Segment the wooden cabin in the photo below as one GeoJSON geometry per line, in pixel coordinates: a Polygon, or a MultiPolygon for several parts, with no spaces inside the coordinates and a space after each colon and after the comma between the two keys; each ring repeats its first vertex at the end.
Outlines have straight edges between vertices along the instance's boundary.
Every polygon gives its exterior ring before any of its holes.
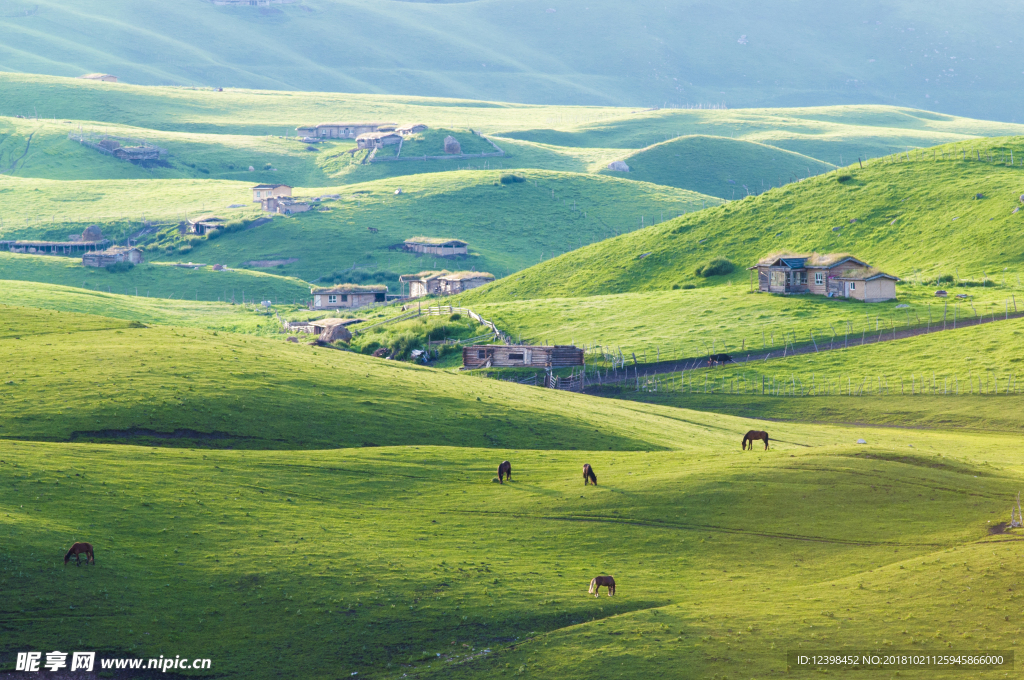
{"type": "Polygon", "coordinates": [[[411,275],[403,275],[399,277],[400,282],[409,284],[409,298],[415,298],[434,294],[447,295],[454,295],[486,284],[495,280],[494,275],[486,272],[465,271],[452,273],[446,270],[439,271],[426,271],[411,275]]]}
{"type": "Polygon", "coordinates": [[[895,284],[899,279],[874,268],[864,261],[847,254],[803,254],[779,253],[767,256],[748,269],[758,272],[758,291],[785,294],[809,293],[831,297],[846,297],[869,302],[877,302],[896,299],[895,284]]]}
{"type": "Polygon", "coordinates": [[[319,310],[324,309],[342,309],[357,308],[385,302],[388,288],[384,285],[369,285],[342,284],[327,288],[311,288],[311,294],[313,298],[309,309],[319,310]]]}
{"type": "Polygon", "coordinates": [[[463,369],[516,367],[549,368],[584,366],[584,350],[573,346],[484,345],[466,346],[463,350],[463,369]]]}
{"type": "Polygon", "coordinates": [[[299,137],[310,137],[338,139],[354,139],[363,134],[376,132],[383,126],[396,126],[396,123],[380,122],[370,122],[356,123],[338,122],[336,123],[323,123],[311,126],[304,126],[295,128],[299,137]]]}
{"type": "Polygon", "coordinates": [[[88,252],[83,255],[82,265],[88,267],[104,267],[122,262],[128,262],[132,264],[138,264],[144,261],[142,249],[132,247],[118,246],[113,246],[105,250],[88,252]]]}
{"type": "Polygon", "coordinates": [[[262,202],[264,199],[272,197],[288,197],[292,196],[293,187],[282,184],[260,184],[252,187],[253,197],[252,202],[257,203],[262,202]]]}
{"type": "Polygon", "coordinates": [[[403,245],[405,250],[410,252],[448,257],[468,254],[468,242],[456,239],[449,239],[418,236],[405,240],[403,245]]]}

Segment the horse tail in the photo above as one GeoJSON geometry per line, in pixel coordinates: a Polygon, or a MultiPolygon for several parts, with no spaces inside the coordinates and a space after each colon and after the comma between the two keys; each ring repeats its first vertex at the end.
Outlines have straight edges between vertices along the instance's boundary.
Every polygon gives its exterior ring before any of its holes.
{"type": "Polygon", "coordinates": [[[590,583],[590,587],[588,593],[593,595],[597,581],[597,579],[595,576],[590,583]]]}

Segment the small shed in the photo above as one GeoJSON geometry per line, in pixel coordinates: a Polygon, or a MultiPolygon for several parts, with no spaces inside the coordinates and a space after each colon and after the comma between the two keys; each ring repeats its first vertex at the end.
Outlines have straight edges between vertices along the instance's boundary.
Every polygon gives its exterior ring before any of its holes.
{"type": "Polygon", "coordinates": [[[402,136],[393,132],[380,131],[361,134],[356,139],[357,149],[367,149],[380,148],[386,146],[398,144],[402,141],[402,136]]]}
{"type": "Polygon", "coordinates": [[[309,203],[295,200],[290,197],[269,197],[261,200],[261,207],[264,212],[289,215],[308,211],[311,207],[309,203]]]}
{"type": "Polygon", "coordinates": [[[101,73],[92,73],[79,76],[78,78],[104,82],[117,83],[119,78],[113,75],[101,73]]]}
{"type": "Polygon", "coordinates": [[[438,293],[439,284],[438,280],[440,276],[451,273],[446,270],[439,271],[423,271],[415,274],[401,275],[399,278],[400,283],[409,283],[409,298],[417,298],[438,293]]]}
{"type": "Polygon", "coordinates": [[[224,218],[214,215],[202,215],[188,220],[188,225],[185,232],[198,235],[206,235],[209,231],[223,227],[226,222],[224,218]]]}
{"type": "Polygon", "coordinates": [[[291,197],[293,188],[292,186],[281,184],[260,184],[252,187],[253,198],[251,202],[258,203],[267,198],[274,197],[291,197]]]}
{"type": "Polygon", "coordinates": [[[584,350],[571,345],[567,346],[488,345],[476,345],[463,348],[463,369],[512,367],[556,368],[584,366],[584,350]]]}
{"type": "Polygon", "coordinates": [[[382,303],[386,301],[388,288],[384,285],[368,285],[342,284],[337,286],[311,289],[312,301],[309,309],[340,309],[364,307],[376,303],[382,303]]]}
{"type": "Polygon", "coordinates": [[[895,286],[898,278],[873,268],[864,269],[859,268],[839,273],[841,274],[833,278],[840,286],[840,296],[860,300],[866,302],[882,302],[896,299],[896,290],[895,286]]]}
{"type": "Polygon", "coordinates": [[[461,240],[418,236],[404,240],[404,249],[410,252],[448,257],[468,254],[468,243],[461,240]]]}
{"type": "Polygon", "coordinates": [[[104,267],[122,262],[128,262],[132,264],[138,264],[143,262],[143,253],[141,249],[133,247],[118,246],[114,246],[105,250],[88,252],[83,255],[83,266],[90,267],[104,267]]]}
{"type": "Polygon", "coordinates": [[[429,128],[423,124],[406,124],[400,126],[395,129],[395,132],[403,137],[422,132],[429,128]]]}

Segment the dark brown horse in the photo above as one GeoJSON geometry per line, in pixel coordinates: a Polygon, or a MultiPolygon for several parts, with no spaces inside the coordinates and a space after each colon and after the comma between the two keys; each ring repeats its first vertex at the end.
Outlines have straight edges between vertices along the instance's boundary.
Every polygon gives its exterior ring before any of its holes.
{"type": "Polygon", "coordinates": [[[506,478],[510,481],[511,479],[512,470],[511,463],[506,460],[499,465],[498,470],[498,475],[499,483],[503,483],[503,479],[506,478]]]}
{"type": "Polygon", "coordinates": [[[763,431],[757,431],[751,430],[746,433],[743,438],[742,445],[744,450],[747,450],[749,444],[750,450],[753,450],[753,441],[758,440],[763,440],[764,444],[764,449],[768,451],[769,445],[769,436],[767,432],[763,431]]]}
{"type": "Polygon", "coordinates": [[[86,554],[87,558],[87,564],[91,563],[95,564],[93,548],[90,543],[77,542],[72,545],[70,549],[66,554],[64,560],[65,567],[72,555],[76,557],[76,566],[80,564],[80,560],[81,554],[86,554]]]}
{"type": "Polygon", "coordinates": [[[610,576],[596,576],[590,583],[589,593],[594,594],[595,598],[599,597],[599,590],[601,586],[606,586],[608,596],[614,596],[616,588],[614,578],[610,576]]]}
{"type": "Polygon", "coordinates": [[[586,486],[591,482],[596,486],[597,484],[597,479],[596,475],[589,464],[583,464],[583,476],[586,486]]]}

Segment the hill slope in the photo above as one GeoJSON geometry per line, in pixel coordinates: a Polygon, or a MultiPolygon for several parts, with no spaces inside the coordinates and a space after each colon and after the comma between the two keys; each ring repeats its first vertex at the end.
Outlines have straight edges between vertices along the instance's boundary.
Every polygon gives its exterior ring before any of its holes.
{"type": "Polygon", "coordinates": [[[8,0],[0,21],[5,40],[0,52],[0,69],[72,76],[103,70],[135,83],[378,92],[567,104],[676,105],[726,103],[730,106],[794,106],[851,103],[897,103],[992,118],[1009,118],[1021,107],[1016,88],[1008,86],[1002,75],[1019,73],[1013,47],[1003,28],[1023,19],[1019,5],[1005,2],[978,8],[955,5],[938,14],[923,0],[909,0],[881,9],[852,5],[826,10],[810,1],[770,6],[748,0],[712,10],[697,0],[673,3],[639,0],[627,14],[612,0],[565,0],[557,8],[536,1],[431,3],[364,0],[334,0],[270,7],[226,7],[200,2],[154,4],[136,0],[91,0],[73,5],[57,0],[8,0]],[[227,53],[218,47],[226,43],[240,46],[227,53]]]}
{"type": "Polygon", "coordinates": [[[628,173],[604,168],[602,174],[688,189],[730,200],[753,193],[760,193],[774,186],[781,186],[798,178],[805,178],[832,170],[834,166],[806,156],[755,142],[700,135],[678,138],[642,149],[620,158],[629,168],[628,173]]]}
{"type": "MultiPolygon", "coordinates": [[[[682,281],[693,281],[695,266],[717,257],[727,257],[742,268],[773,252],[852,252],[882,269],[902,277],[933,276],[947,273],[978,280],[1006,267],[1021,268],[1024,255],[1010,245],[1024,228],[1024,212],[1018,212],[1024,148],[1022,137],[974,141],[874,160],[863,168],[855,167],[824,175],[596,244],[526,270],[483,291],[467,293],[467,299],[492,301],[667,289],[682,281]]],[[[747,284],[748,273],[739,268],[730,279],[747,284]]]]}

